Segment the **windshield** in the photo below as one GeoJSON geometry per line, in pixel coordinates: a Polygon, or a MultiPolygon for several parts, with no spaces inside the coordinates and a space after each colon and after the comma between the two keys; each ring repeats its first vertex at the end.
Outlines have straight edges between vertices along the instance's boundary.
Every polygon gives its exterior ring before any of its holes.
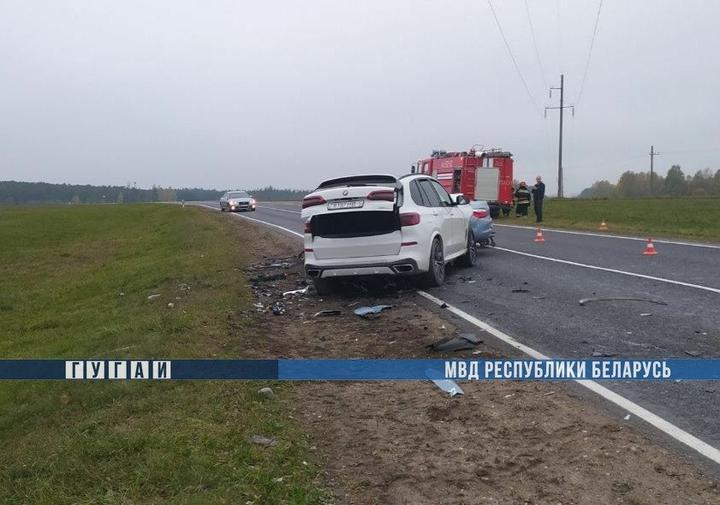
{"type": "Polygon", "coordinates": [[[246,192],[241,192],[243,191],[239,192],[233,192],[229,193],[228,198],[248,198],[250,197],[248,193],[246,192]]]}

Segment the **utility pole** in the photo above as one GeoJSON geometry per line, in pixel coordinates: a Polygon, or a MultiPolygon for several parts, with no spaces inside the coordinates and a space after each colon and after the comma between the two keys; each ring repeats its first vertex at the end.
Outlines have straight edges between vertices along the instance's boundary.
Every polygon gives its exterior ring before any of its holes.
{"type": "Polygon", "coordinates": [[[651,145],[650,154],[649,152],[650,160],[650,194],[654,196],[654,157],[660,154],[660,153],[654,151],[654,146],[651,145]]]}
{"type": "Polygon", "coordinates": [[[558,198],[563,198],[564,194],[563,187],[563,172],[562,159],[563,137],[563,124],[564,108],[571,108],[574,117],[574,106],[568,106],[564,105],[564,75],[561,73],[560,80],[560,87],[551,87],[549,95],[552,99],[552,90],[560,90],[560,103],[559,107],[545,107],[545,117],[547,117],[547,110],[551,110],[558,109],[560,114],[559,117],[559,137],[558,160],[558,198]]]}

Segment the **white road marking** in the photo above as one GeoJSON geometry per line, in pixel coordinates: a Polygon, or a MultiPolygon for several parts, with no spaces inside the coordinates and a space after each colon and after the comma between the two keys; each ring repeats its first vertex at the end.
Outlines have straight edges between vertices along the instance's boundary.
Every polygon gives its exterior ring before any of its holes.
{"type": "MultiPolygon", "coordinates": [[[[720,465],[720,450],[719,450],[662,418],[648,410],[592,380],[577,380],[576,382],[586,388],[641,419],[661,431],[716,463],[720,465]]],[[[489,333],[504,342],[520,350],[534,359],[550,359],[549,357],[519,342],[512,337],[488,324],[465,312],[424,291],[417,291],[420,295],[438,305],[447,305],[447,310],[489,333]]]]}
{"type": "MultiPolygon", "coordinates": [[[[714,462],[720,465],[720,450],[710,445],[646,409],[594,381],[588,380],[576,380],[577,383],[627,411],[714,462]]],[[[462,318],[522,352],[535,359],[549,359],[549,357],[518,341],[500,330],[424,291],[419,290],[418,294],[438,305],[447,305],[445,309],[462,318]]],[[[244,216],[238,215],[240,217],[277,228],[302,238],[302,234],[275,224],[244,216]]],[[[206,207],[217,210],[217,208],[204,205],[206,207]]]]}
{"type": "Polygon", "coordinates": [[[272,210],[290,213],[296,214],[300,214],[301,212],[302,211],[291,210],[265,206],[263,205],[258,205],[258,208],[262,208],[272,210]]]}
{"type": "Polygon", "coordinates": [[[515,250],[497,246],[492,249],[494,249],[520,255],[548,261],[570,265],[585,268],[613,273],[650,280],[676,285],[707,291],[720,294],[720,289],[681,281],[632,272],[610,268],[592,265],[540,255],[515,250]]]}
{"type": "MultiPolygon", "coordinates": [[[[600,233],[567,230],[552,228],[546,228],[542,227],[543,231],[548,231],[558,233],[574,235],[578,235],[629,240],[645,242],[647,238],[600,233]]],[[[663,239],[653,239],[653,242],[658,243],[715,249],[720,249],[720,245],[709,244],[705,243],[693,242],[675,241],[663,239]]],[[[501,224],[494,222],[494,226],[530,230],[536,231],[537,227],[516,225],[501,224]]]]}
{"type": "MultiPolygon", "coordinates": [[[[298,237],[304,238],[304,235],[300,233],[278,225],[264,221],[254,218],[249,217],[242,214],[231,214],[234,216],[269,226],[279,229],[298,237]]],[[[203,204],[199,205],[213,210],[219,211],[219,208],[203,204]]]]}

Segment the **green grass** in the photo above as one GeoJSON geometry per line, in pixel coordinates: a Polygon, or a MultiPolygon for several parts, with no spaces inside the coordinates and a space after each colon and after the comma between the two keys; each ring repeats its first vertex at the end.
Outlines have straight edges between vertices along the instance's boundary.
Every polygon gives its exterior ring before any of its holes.
{"type": "MultiPolygon", "coordinates": [[[[562,199],[546,199],[544,207],[544,226],[551,227],[596,231],[602,220],[606,218],[609,229],[608,233],[628,234],[653,237],[675,237],[711,241],[720,241],[720,198],[643,198],[641,199],[562,199]]],[[[497,223],[534,225],[534,215],[531,207],[528,218],[523,219],[509,218],[500,218],[497,223]]]]}
{"type": "MultiPolygon", "coordinates": [[[[238,357],[255,328],[240,312],[252,304],[242,272],[250,257],[241,251],[244,238],[224,216],[198,209],[161,205],[127,205],[123,206],[65,206],[36,208],[0,208],[0,355],[4,358],[238,357]],[[151,301],[146,297],[157,292],[162,296],[151,301]]],[[[287,404],[280,400],[264,401],[255,392],[263,384],[231,382],[0,382],[0,504],[146,504],[161,503],[194,504],[233,503],[248,504],[323,503],[328,495],[316,486],[318,468],[309,460],[307,439],[287,418],[287,404]],[[266,449],[249,444],[245,438],[255,433],[277,437],[277,446],[266,449]]]]}

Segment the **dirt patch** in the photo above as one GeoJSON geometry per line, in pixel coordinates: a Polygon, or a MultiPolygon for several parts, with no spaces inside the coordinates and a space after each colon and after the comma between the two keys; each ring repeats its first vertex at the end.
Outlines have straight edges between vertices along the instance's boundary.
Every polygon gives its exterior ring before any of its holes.
{"type": "MultiPolygon", "coordinates": [[[[455,504],[486,503],[637,504],[720,503],[718,484],[680,456],[653,444],[648,438],[629,425],[612,418],[578,398],[566,384],[539,382],[462,383],[466,395],[452,399],[428,381],[381,383],[297,383],[290,389],[295,419],[305,428],[325,468],[325,481],[341,504],[455,504]]],[[[314,295],[281,295],[285,291],[305,288],[300,251],[272,233],[268,243],[255,242],[260,261],[246,272],[258,302],[253,315],[262,329],[247,350],[247,357],[328,358],[380,358],[497,357],[502,354],[485,341],[473,349],[440,354],[426,348],[434,341],[460,333],[448,320],[425,308],[415,293],[386,291],[365,292],[363,286],[348,288],[349,294],[322,299],[314,295]],[[389,304],[394,306],[371,321],[353,315],[355,306],[389,304]],[[340,310],[340,315],[313,317],[320,310],[340,310]],[[273,315],[273,304],[282,303],[283,314],[273,315]],[[281,252],[268,257],[266,250],[281,252]]]]}

